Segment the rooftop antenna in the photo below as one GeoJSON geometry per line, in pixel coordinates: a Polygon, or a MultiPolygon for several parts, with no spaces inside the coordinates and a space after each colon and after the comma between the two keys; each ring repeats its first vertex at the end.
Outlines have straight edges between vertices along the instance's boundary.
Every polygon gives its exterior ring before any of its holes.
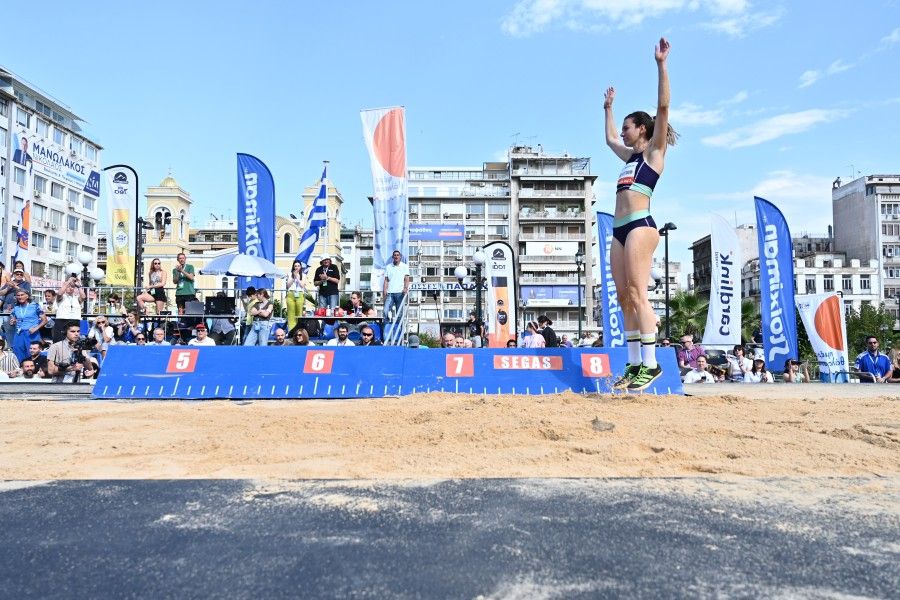
{"type": "Polygon", "coordinates": [[[513,133],[510,137],[514,138],[514,145],[518,145],[518,137],[521,135],[520,132],[513,133]]]}

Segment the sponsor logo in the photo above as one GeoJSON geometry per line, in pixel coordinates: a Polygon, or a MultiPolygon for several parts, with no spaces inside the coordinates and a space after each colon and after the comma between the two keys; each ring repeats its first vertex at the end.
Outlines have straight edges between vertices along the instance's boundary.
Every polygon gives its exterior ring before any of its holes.
{"type": "Polygon", "coordinates": [[[492,253],[492,259],[495,260],[505,260],[506,258],[505,254],[502,248],[496,248],[492,253]]]}
{"type": "Polygon", "coordinates": [[[115,172],[113,179],[113,183],[124,185],[128,185],[128,178],[126,173],[122,171],[115,172]]]}
{"type": "Polygon", "coordinates": [[[494,355],[494,368],[498,370],[562,370],[563,366],[563,360],[561,356],[529,355],[494,355]]]}
{"type": "Polygon", "coordinates": [[[770,343],[770,351],[766,361],[773,365],[777,355],[788,355],[790,351],[789,342],[785,333],[784,312],[785,308],[793,311],[793,307],[781,307],[782,290],[784,286],[779,261],[779,240],[776,225],[765,224],[764,255],[767,272],[767,280],[766,285],[763,289],[768,289],[768,293],[770,313],[770,322],[766,340],[770,343]]]}
{"type": "Polygon", "coordinates": [[[259,227],[257,211],[257,203],[258,177],[257,173],[244,171],[245,194],[244,211],[245,216],[244,231],[245,253],[254,256],[259,256],[262,254],[261,241],[259,235],[259,227]]]}
{"type": "MultiPolygon", "coordinates": [[[[721,306],[721,314],[719,326],[719,334],[726,336],[730,335],[732,315],[732,308],[734,305],[734,286],[731,274],[734,268],[733,259],[731,253],[726,254],[716,253],[716,270],[719,281],[719,298],[721,306]]],[[[739,309],[735,311],[739,315],[739,309]]]]}

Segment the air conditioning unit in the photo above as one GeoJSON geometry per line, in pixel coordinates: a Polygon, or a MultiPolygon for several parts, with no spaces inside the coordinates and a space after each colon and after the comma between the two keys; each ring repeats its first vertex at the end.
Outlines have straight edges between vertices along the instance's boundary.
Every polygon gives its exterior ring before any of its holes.
{"type": "Polygon", "coordinates": [[[444,214],[443,212],[443,216],[444,218],[448,218],[450,217],[450,213],[445,212],[444,214]]]}
{"type": "Polygon", "coordinates": [[[73,149],[74,150],[70,150],[70,156],[72,157],[76,157],[77,155],[76,151],[73,149]]]}
{"type": "Polygon", "coordinates": [[[56,231],[58,228],[59,227],[55,224],[51,224],[50,227],[50,229],[56,231]]]}
{"type": "Polygon", "coordinates": [[[465,238],[468,239],[472,239],[473,235],[471,232],[466,232],[465,234],[465,238]]]}
{"type": "Polygon", "coordinates": [[[34,198],[39,199],[41,198],[41,192],[37,190],[35,190],[33,194],[34,198]]]}
{"type": "Polygon", "coordinates": [[[68,206],[69,210],[76,210],[76,206],[74,203],[70,202],[69,201],[68,206]]]}
{"type": "Polygon", "coordinates": [[[448,297],[442,297],[442,302],[447,303],[449,303],[450,302],[450,298],[448,297]]]}
{"type": "Polygon", "coordinates": [[[43,227],[45,228],[49,228],[51,225],[52,224],[48,221],[44,221],[43,223],[43,227]]]}
{"type": "Polygon", "coordinates": [[[509,216],[508,214],[504,214],[500,217],[505,220],[509,218],[509,216]]]}

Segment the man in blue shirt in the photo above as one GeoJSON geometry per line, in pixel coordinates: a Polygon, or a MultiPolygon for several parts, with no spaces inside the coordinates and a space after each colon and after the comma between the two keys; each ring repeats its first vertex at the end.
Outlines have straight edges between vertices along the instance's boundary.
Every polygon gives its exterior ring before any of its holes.
{"type": "Polygon", "coordinates": [[[884,383],[892,372],[892,367],[890,359],[884,354],[879,352],[879,342],[875,336],[868,336],[866,340],[867,346],[867,350],[856,357],[856,368],[859,372],[861,382],[869,382],[884,383]]]}

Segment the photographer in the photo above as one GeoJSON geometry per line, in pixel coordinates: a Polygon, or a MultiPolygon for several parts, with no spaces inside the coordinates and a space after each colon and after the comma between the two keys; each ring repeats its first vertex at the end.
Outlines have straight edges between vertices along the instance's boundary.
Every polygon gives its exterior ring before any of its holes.
{"type": "Polygon", "coordinates": [[[76,325],[80,327],[82,315],[82,303],[85,299],[85,293],[76,274],[70,274],[61,287],[57,295],[57,306],[52,338],[55,343],[65,339],[69,325],[76,325]]]}
{"type": "Polygon", "coordinates": [[[80,340],[80,325],[70,325],[66,330],[66,337],[61,341],[51,345],[48,354],[48,362],[49,372],[55,382],[68,383],[78,382],[82,378],[89,378],[95,375],[96,369],[85,348],[85,341],[80,340]]]}

